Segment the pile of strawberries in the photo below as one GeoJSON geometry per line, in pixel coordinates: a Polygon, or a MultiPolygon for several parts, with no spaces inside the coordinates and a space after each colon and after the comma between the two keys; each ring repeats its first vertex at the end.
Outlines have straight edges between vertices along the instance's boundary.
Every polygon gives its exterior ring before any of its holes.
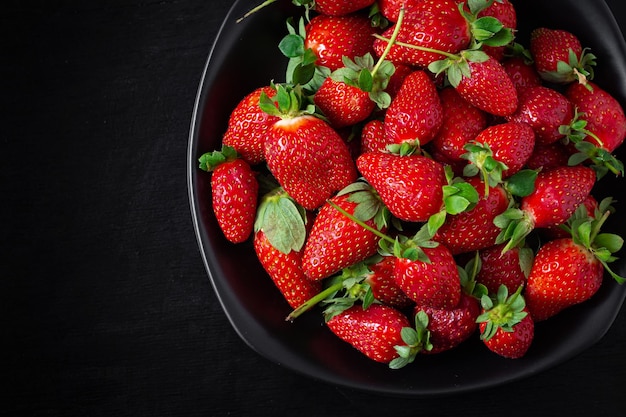
{"type": "Polygon", "coordinates": [[[396,369],[412,362],[418,353],[431,354],[449,350],[476,334],[491,351],[508,358],[521,358],[532,344],[535,324],[595,295],[606,273],[622,284],[624,280],[609,268],[624,240],[600,229],[614,209],[611,197],[597,201],[591,191],[605,175],[624,176],[624,166],[613,154],[626,136],[626,118],[618,101],[593,81],[596,58],[573,33],[556,28],[535,28],[526,47],[516,41],[517,16],[514,5],[507,0],[314,0],[299,0],[307,10],[299,21],[289,19],[285,36],[278,47],[289,59],[284,82],[263,84],[243,98],[232,112],[222,139],[223,148],[200,156],[200,168],[211,172],[212,202],[217,221],[227,239],[235,244],[251,240],[259,260],[292,309],[287,321],[321,306],[328,329],[370,358],[396,369]]]}

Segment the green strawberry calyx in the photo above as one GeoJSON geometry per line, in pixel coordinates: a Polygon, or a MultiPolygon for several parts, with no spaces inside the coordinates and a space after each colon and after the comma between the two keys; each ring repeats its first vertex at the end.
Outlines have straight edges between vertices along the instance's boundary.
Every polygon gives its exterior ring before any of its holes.
{"type": "Polygon", "coordinates": [[[620,276],[610,269],[608,264],[618,259],[613,254],[619,251],[623,246],[624,242],[623,238],[616,234],[608,233],[601,233],[601,229],[609,216],[615,211],[612,205],[614,201],[612,197],[607,197],[600,202],[594,213],[588,213],[587,209],[584,204],[581,204],[570,218],[561,228],[571,234],[573,242],[581,246],[586,249],[600,262],[611,277],[621,284],[625,282],[626,278],[620,276]]]}
{"type": "Polygon", "coordinates": [[[508,170],[508,166],[494,157],[494,153],[491,148],[487,143],[480,143],[473,141],[463,146],[466,151],[460,158],[467,159],[469,163],[464,166],[463,175],[469,177],[479,175],[485,185],[484,195],[488,196],[490,187],[494,187],[503,182],[503,173],[508,170]]]}
{"type": "Polygon", "coordinates": [[[294,118],[304,115],[312,115],[322,118],[309,96],[304,92],[302,86],[298,84],[294,85],[290,84],[276,84],[272,83],[271,86],[275,89],[276,93],[271,99],[265,92],[261,92],[259,99],[259,106],[261,110],[270,115],[286,119],[294,118]]]}
{"type": "Polygon", "coordinates": [[[258,207],[254,225],[254,232],[262,231],[265,235],[272,246],[281,252],[287,254],[293,251],[300,251],[304,245],[307,233],[306,228],[306,213],[304,209],[296,203],[294,199],[285,192],[280,186],[264,195],[258,207]]]}
{"type": "Polygon", "coordinates": [[[589,87],[587,81],[594,79],[594,66],[596,66],[596,56],[589,51],[589,48],[584,48],[579,58],[570,47],[568,55],[568,61],[558,61],[556,71],[544,71],[539,74],[543,80],[558,84],[565,84],[576,81],[584,85],[589,87]]]}
{"type": "Polygon", "coordinates": [[[469,25],[472,36],[472,49],[478,49],[482,45],[494,47],[506,46],[512,43],[514,39],[513,31],[509,28],[506,28],[497,18],[490,16],[477,17],[481,12],[490,6],[496,1],[502,0],[468,0],[467,4],[469,11],[465,8],[465,2],[460,2],[458,6],[460,12],[465,18],[469,25]]]}
{"type": "Polygon", "coordinates": [[[225,163],[234,161],[235,159],[239,158],[239,154],[233,147],[226,145],[222,145],[221,150],[217,151],[208,152],[201,155],[198,161],[199,163],[199,168],[205,171],[210,172],[214,170],[220,165],[225,163]]]}
{"type": "Polygon", "coordinates": [[[567,125],[561,125],[558,132],[565,136],[565,142],[572,142],[578,152],[571,155],[568,161],[569,166],[579,165],[588,160],[592,163],[591,167],[596,171],[598,179],[604,177],[609,171],[616,175],[625,176],[624,164],[608,151],[604,147],[603,141],[595,134],[591,131],[587,129],[588,122],[584,119],[584,114],[575,109],[575,113],[571,122],[567,125]]]}
{"type": "Polygon", "coordinates": [[[419,352],[432,350],[433,346],[430,340],[430,332],[428,328],[429,319],[427,314],[423,311],[419,311],[415,316],[415,327],[404,327],[401,331],[402,341],[406,344],[393,346],[399,356],[389,363],[389,368],[394,369],[399,369],[413,362],[419,352]]]}
{"type": "Polygon", "coordinates": [[[521,293],[524,286],[519,287],[516,292],[509,296],[507,286],[501,285],[493,298],[488,295],[483,295],[480,301],[483,313],[476,318],[476,323],[486,323],[485,327],[480,336],[481,340],[487,341],[493,337],[499,329],[505,332],[510,332],[514,331],[514,326],[521,322],[529,313],[525,311],[526,303],[521,293]]]}

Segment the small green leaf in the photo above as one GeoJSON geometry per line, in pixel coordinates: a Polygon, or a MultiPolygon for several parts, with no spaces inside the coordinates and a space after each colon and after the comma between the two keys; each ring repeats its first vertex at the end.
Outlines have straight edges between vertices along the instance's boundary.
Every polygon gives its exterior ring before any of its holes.
{"type": "Polygon", "coordinates": [[[288,34],[280,41],[278,47],[282,54],[289,58],[293,58],[301,56],[304,54],[304,40],[301,36],[294,34],[288,34]]]}
{"type": "Polygon", "coordinates": [[[624,239],[618,235],[609,233],[600,233],[594,238],[593,246],[606,248],[611,254],[618,252],[622,248],[624,243],[624,239]]]}
{"type": "Polygon", "coordinates": [[[373,78],[369,70],[365,69],[364,69],[360,71],[358,79],[358,85],[360,89],[366,92],[371,92],[373,88],[373,78]]]}
{"type": "Polygon", "coordinates": [[[506,189],[513,195],[519,197],[524,197],[530,195],[534,191],[536,179],[538,175],[538,171],[528,169],[524,169],[509,177],[506,183],[506,189]]]}

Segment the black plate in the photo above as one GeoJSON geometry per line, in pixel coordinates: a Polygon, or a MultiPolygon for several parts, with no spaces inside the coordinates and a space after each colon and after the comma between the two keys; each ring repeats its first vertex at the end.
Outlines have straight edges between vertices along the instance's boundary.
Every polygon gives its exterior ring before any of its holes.
{"type": "MultiPolygon", "coordinates": [[[[195,106],[189,142],[188,163],[188,178],[191,209],[201,253],[214,289],[231,323],[243,340],[253,349],[273,362],[308,376],[334,384],[381,393],[406,396],[421,396],[471,391],[530,376],[569,359],[595,343],[606,333],[620,309],[626,294],[626,288],[609,279],[591,300],[537,325],[535,341],[525,357],[515,360],[503,359],[487,350],[476,337],[455,350],[437,355],[422,355],[412,365],[400,370],[389,370],[386,365],[371,361],[325,329],[318,311],[309,312],[292,324],[283,320],[290,309],[263,270],[256,258],[251,244],[232,245],[223,238],[211,210],[209,182],[211,176],[197,169],[197,159],[202,153],[219,148],[230,111],[244,95],[272,80],[283,81],[286,62],[276,47],[286,30],[285,18],[302,13],[287,0],[275,3],[238,24],[234,21],[257,4],[259,0],[240,0],[234,4],[222,27],[208,59],[195,106]]],[[[626,47],[621,33],[609,9],[602,0],[519,0],[514,2],[518,12],[519,30],[518,39],[527,46],[529,29],[539,26],[567,29],[578,35],[584,46],[591,47],[599,62],[595,81],[614,95],[622,104],[626,103],[626,47]]],[[[598,197],[610,195],[624,201],[624,179],[604,179],[596,192],[598,197]]],[[[612,218],[606,228],[626,236],[626,224],[612,218]]],[[[626,262],[621,260],[612,265],[621,276],[626,273],[626,262]]],[[[617,211],[626,209],[621,201],[617,211]]],[[[625,160],[622,148],[618,158],[625,160]]]]}

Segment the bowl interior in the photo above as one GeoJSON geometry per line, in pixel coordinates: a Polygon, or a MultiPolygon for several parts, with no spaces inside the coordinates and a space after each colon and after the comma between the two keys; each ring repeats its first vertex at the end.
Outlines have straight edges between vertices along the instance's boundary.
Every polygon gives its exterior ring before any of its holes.
{"type": "MultiPolygon", "coordinates": [[[[188,169],[189,193],[193,219],[202,256],[215,291],[231,323],[243,340],[253,349],[270,360],[308,376],[343,386],[387,394],[416,396],[442,394],[474,390],[529,376],[568,359],[597,342],[608,330],[620,309],[626,293],[626,288],[609,279],[591,300],[537,325],[533,345],[525,357],[517,360],[504,359],[488,351],[476,337],[452,351],[436,355],[422,355],[411,366],[395,371],[369,360],[327,330],[318,311],[309,312],[291,324],[284,320],[290,309],[258,262],[250,242],[238,245],[231,244],[224,239],[212,214],[210,199],[210,176],[197,168],[197,159],[203,152],[219,149],[230,111],[245,94],[260,86],[284,79],[286,60],[277,49],[278,42],[286,32],[285,19],[290,16],[300,16],[301,10],[287,2],[275,3],[239,23],[234,21],[257,4],[257,0],[240,0],[234,4],[210,53],[197,97],[189,140],[188,169]]],[[[539,26],[570,30],[599,57],[595,81],[612,94],[624,105],[626,101],[626,47],[621,33],[605,2],[596,0],[512,0],[518,12],[519,41],[527,46],[529,30],[539,26]]],[[[626,187],[623,179],[607,179],[594,192],[599,197],[610,195],[624,201],[626,187]]],[[[626,236],[626,225],[613,218],[605,228],[626,236]]],[[[618,275],[626,274],[626,261],[619,260],[613,266],[618,275]]],[[[624,161],[624,150],[620,149],[617,156],[624,161]]],[[[617,210],[626,210],[618,200],[617,210]]]]}

